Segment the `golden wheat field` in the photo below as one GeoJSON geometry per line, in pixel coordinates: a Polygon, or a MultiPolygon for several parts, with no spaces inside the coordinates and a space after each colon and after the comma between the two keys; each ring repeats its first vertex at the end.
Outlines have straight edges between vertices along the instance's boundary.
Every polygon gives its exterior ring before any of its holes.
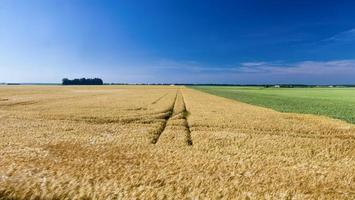
{"type": "Polygon", "coordinates": [[[250,105],[200,92],[189,88],[173,86],[115,86],[89,87],[33,86],[2,86],[0,90],[0,199],[355,199],[355,126],[341,121],[319,116],[281,113],[268,109],[250,105]]]}

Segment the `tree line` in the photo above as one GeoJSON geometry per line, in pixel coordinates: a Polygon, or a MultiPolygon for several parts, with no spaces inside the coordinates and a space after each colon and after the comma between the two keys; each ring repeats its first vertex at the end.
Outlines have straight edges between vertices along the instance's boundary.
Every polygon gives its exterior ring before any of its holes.
{"type": "Polygon", "coordinates": [[[71,80],[67,78],[63,78],[62,81],[62,85],[103,85],[103,80],[99,78],[87,78],[73,79],[71,80]]]}

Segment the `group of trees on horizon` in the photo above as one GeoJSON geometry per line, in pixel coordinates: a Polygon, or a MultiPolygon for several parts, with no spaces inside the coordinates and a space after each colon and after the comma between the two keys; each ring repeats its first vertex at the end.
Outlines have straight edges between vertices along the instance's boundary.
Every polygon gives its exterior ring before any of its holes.
{"type": "Polygon", "coordinates": [[[63,78],[62,81],[62,85],[103,85],[103,80],[99,78],[85,78],[75,79],[71,80],[67,78],[63,78]]]}

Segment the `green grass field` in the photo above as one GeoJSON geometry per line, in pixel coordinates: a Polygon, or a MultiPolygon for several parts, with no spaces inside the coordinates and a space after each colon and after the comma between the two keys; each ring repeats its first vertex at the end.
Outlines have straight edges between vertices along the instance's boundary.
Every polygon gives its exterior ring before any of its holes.
{"type": "Polygon", "coordinates": [[[355,88],[269,88],[259,87],[215,86],[194,86],[193,88],[212,94],[232,99],[251,104],[265,107],[284,112],[302,113],[311,114],[322,115],[347,121],[351,123],[355,123],[355,88]]]}

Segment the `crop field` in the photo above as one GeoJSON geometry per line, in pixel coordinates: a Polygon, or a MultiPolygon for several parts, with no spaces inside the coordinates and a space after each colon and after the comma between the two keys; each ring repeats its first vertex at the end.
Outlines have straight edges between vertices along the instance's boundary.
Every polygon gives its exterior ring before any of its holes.
{"type": "Polygon", "coordinates": [[[173,86],[86,86],[0,86],[0,199],[355,199],[355,125],[344,121],[317,115],[284,113],[213,95],[189,88],[173,86]]]}
{"type": "Polygon", "coordinates": [[[193,88],[216,95],[237,100],[255,105],[271,108],[283,112],[289,112],[311,114],[322,115],[347,121],[351,123],[355,123],[355,88],[274,88],[252,87],[240,87],[230,86],[226,87],[216,86],[195,86],[193,88]]]}

